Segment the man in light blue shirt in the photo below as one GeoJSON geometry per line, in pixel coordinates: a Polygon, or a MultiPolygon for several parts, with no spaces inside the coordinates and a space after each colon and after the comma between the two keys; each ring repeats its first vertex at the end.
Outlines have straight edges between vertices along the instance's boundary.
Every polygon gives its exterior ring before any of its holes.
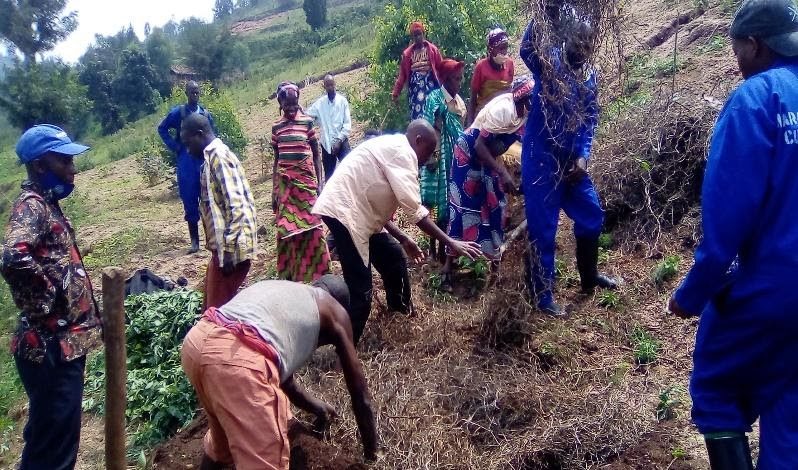
{"type": "Polygon", "coordinates": [[[351,119],[349,103],[343,95],[337,93],[334,77],[329,74],[324,77],[324,87],[327,93],[319,98],[306,110],[306,114],[312,117],[319,125],[322,131],[321,143],[322,149],[322,161],[324,169],[325,181],[330,179],[338,161],[342,160],[351,151],[348,139],[351,129],[351,119]]]}

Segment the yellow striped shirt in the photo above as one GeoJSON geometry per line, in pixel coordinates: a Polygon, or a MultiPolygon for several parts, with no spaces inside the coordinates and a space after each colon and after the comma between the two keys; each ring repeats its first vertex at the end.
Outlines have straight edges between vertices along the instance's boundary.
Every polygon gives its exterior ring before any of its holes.
{"type": "Polygon", "coordinates": [[[216,138],[204,150],[204,162],[201,179],[200,209],[207,240],[206,248],[217,254],[221,266],[226,252],[232,254],[234,264],[253,258],[255,253],[257,238],[256,211],[253,196],[239,159],[220,139],[216,138]]]}

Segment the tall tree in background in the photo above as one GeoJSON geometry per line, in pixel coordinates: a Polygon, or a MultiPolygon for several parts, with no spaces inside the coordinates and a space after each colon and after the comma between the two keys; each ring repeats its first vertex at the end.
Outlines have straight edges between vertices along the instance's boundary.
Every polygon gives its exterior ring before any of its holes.
{"type": "Polygon", "coordinates": [[[326,0],[304,0],[303,7],[306,17],[307,24],[315,31],[323,27],[327,22],[327,4],[326,0]]]}
{"type": "Polygon", "coordinates": [[[26,64],[32,64],[36,62],[36,55],[54,48],[58,42],[64,39],[77,28],[77,12],[62,13],[68,0],[0,0],[0,37],[20,51],[24,55],[26,64]]]}
{"type": "Polygon", "coordinates": [[[169,75],[174,55],[172,43],[162,29],[156,27],[151,32],[146,39],[144,43],[145,49],[156,75],[156,80],[153,84],[162,97],[168,97],[171,90],[170,75],[169,75]]]}
{"type": "Polygon", "coordinates": [[[234,4],[233,0],[216,0],[214,10],[214,19],[224,19],[228,18],[232,15],[234,8],[234,4]]]}
{"type": "Polygon", "coordinates": [[[111,90],[113,99],[126,113],[126,121],[131,122],[155,111],[161,100],[159,93],[153,86],[156,81],[156,74],[145,52],[138,47],[133,46],[123,51],[119,61],[115,77],[111,83],[111,90]]]}
{"type": "Polygon", "coordinates": [[[0,89],[0,108],[4,109],[11,124],[20,129],[25,129],[39,123],[52,123],[63,127],[76,136],[80,136],[85,132],[90,121],[91,102],[86,95],[86,88],[78,83],[76,74],[69,66],[57,61],[48,60],[38,64],[33,62],[26,67],[17,67],[9,70],[0,89]]]}

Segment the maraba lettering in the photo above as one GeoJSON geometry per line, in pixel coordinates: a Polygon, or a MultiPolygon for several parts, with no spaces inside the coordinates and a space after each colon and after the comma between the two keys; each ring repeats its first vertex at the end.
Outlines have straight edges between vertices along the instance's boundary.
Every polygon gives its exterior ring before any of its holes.
{"type": "Polygon", "coordinates": [[[798,113],[794,112],[786,112],[777,114],[777,121],[779,129],[782,129],[786,127],[798,127],[798,113]]]}
{"type": "Polygon", "coordinates": [[[785,143],[788,145],[798,145],[798,129],[791,129],[786,131],[785,130],[784,137],[785,143]]]}

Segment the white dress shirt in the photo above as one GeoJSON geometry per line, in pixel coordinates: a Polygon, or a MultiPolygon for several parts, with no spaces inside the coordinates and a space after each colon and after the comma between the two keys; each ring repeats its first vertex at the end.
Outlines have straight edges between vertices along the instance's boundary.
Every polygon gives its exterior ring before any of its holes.
{"type": "Polygon", "coordinates": [[[339,93],[336,93],[334,100],[331,101],[326,93],[316,100],[304,113],[312,117],[318,122],[322,132],[321,145],[328,154],[332,152],[333,143],[337,140],[342,141],[348,137],[351,131],[351,122],[350,107],[346,98],[339,93]]]}
{"type": "Polygon", "coordinates": [[[418,176],[418,158],[404,134],[378,136],[366,141],[354,149],[341,162],[326,185],[313,208],[311,213],[335,218],[347,228],[365,265],[369,265],[369,240],[372,235],[380,232],[400,206],[409,216],[413,223],[417,223],[430,213],[421,203],[418,176]]]}

